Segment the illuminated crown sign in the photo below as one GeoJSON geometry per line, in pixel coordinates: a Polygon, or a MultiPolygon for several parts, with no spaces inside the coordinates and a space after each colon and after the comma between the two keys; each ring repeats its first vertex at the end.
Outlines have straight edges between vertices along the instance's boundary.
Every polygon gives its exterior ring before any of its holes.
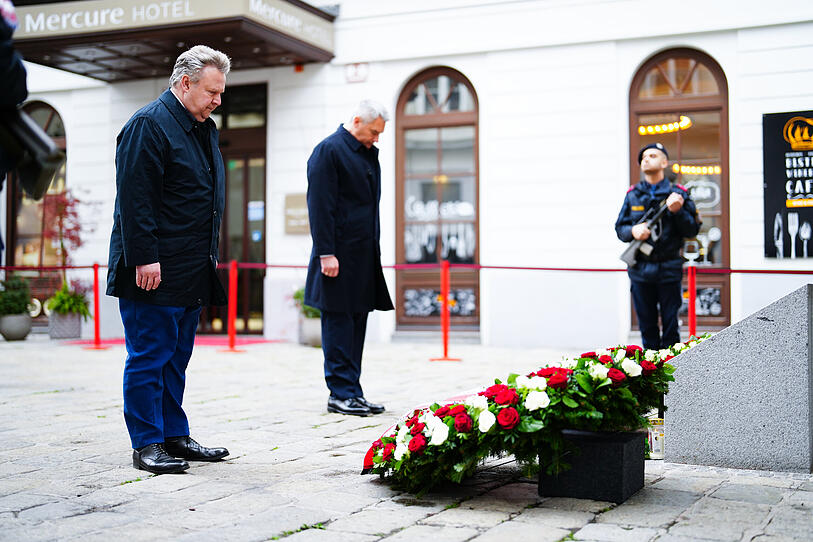
{"type": "Polygon", "coordinates": [[[792,150],[813,150],[813,137],[810,132],[813,127],[813,119],[797,116],[788,120],[783,129],[783,137],[791,146],[792,150]]]}

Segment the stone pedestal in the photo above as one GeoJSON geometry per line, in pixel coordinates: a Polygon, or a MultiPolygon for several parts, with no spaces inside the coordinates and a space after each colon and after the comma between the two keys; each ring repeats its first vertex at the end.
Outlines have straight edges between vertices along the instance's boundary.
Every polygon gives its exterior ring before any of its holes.
{"type": "Polygon", "coordinates": [[[808,284],[755,313],[674,359],[676,368],[675,379],[667,396],[665,460],[671,462],[778,471],[813,472],[813,428],[811,416],[811,400],[813,396],[811,344],[811,311],[813,307],[813,285],[808,284]]]}
{"type": "Polygon", "coordinates": [[[554,476],[545,474],[546,465],[541,465],[538,495],[552,497],[568,497],[622,503],[644,486],[644,461],[646,434],[642,432],[620,432],[612,433],[565,430],[562,435],[580,450],[567,456],[564,461],[572,467],[554,476]]]}

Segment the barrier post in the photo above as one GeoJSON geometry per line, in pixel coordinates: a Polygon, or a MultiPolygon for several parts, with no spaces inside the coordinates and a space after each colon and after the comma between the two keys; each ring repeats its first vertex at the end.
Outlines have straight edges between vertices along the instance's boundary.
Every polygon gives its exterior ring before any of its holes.
{"type": "Polygon", "coordinates": [[[690,337],[696,337],[696,269],[695,262],[692,261],[688,266],[688,288],[689,292],[688,305],[688,329],[690,337]]]}
{"type": "Polygon", "coordinates": [[[99,276],[99,264],[94,262],[93,267],[94,276],[93,283],[93,309],[94,331],[94,340],[93,345],[89,345],[83,348],[90,350],[104,350],[109,348],[109,345],[101,345],[100,332],[100,306],[99,297],[100,293],[99,276]]]}
{"type": "Polygon", "coordinates": [[[237,311],[238,269],[236,260],[232,260],[229,264],[229,282],[228,305],[227,327],[228,333],[228,348],[220,351],[225,352],[229,352],[236,353],[244,351],[236,348],[236,315],[237,311]]]}
{"type": "Polygon", "coordinates": [[[450,281],[450,265],[448,260],[443,260],[441,266],[441,274],[440,281],[441,291],[440,295],[441,301],[441,326],[443,346],[443,357],[439,358],[430,358],[430,361],[461,361],[461,358],[452,358],[448,357],[448,346],[450,322],[449,303],[450,281]]]}

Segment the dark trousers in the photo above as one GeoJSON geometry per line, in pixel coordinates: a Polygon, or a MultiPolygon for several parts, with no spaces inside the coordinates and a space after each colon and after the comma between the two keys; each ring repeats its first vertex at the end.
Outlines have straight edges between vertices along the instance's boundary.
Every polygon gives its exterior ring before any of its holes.
{"type": "Polygon", "coordinates": [[[321,311],[322,346],[324,354],[324,371],[326,383],[332,396],[341,399],[363,396],[362,388],[360,384],[361,362],[365,338],[368,313],[346,313],[321,311]]]}
{"type": "Polygon", "coordinates": [[[664,283],[655,283],[635,281],[631,281],[631,293],[642,336],[643,345],[644,349],[660,349],[669,347],[680,341],[680,331],[678,321],[678,313],[682,303],[681,288],[680,281],[664,283]],[[659,311],[663,327],[663,333],[660,332],[658,321],[659,311]]]}
{"type": "Polygon", "coordinates": [[[188,421],[182,407],[185,384],[185,373],[192,351],[201,308],[197,306],[188,308],[154,305],[120,298],[119,305],[124,326],[127,355],[123,378],[124,416],[134,450],[150,444],[164,442],[165,438],[189,435],[188,421]]]}

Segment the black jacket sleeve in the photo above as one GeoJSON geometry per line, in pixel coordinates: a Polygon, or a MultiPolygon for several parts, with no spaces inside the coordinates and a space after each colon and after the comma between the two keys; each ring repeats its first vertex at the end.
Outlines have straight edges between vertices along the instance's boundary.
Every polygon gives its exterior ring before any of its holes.
{"type": "Polygon", "coordinates": [[[118,193],[124,258],[126,266],[130,267],[158,262],[158,231],[164,171],[163,160],[164,147],[159,130],[152,120],[146,117],[137,117],[125,127],[118,139],[116,162],[116,178],[118,193]]]}
{"type": "Polygon", "coordinates": [[[314,249],[317,255],[336,255],[335,240],[337,205],[339,194],[339,177],[331,152],[330,146],[323,143],[317,146],[308,161],[307,170],[308,183],[307,200],[310,226],[314,249]]]}

